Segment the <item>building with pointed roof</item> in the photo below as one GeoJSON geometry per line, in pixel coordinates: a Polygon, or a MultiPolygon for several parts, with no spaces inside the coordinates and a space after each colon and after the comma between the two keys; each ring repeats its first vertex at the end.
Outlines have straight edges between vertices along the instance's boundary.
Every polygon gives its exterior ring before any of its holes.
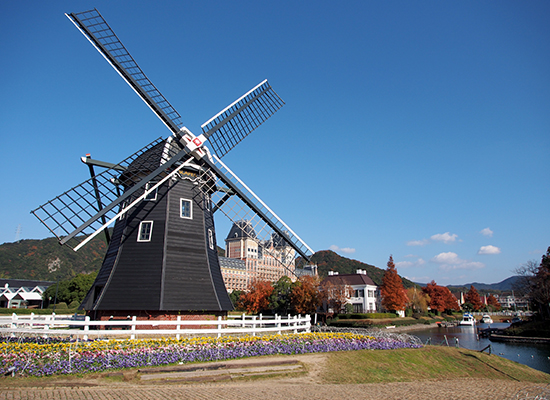
{"type": "MultiPolygon", "coordinates": [[[[321,283],[321,287],[328,285],[339,287],[345,287],[349,294],[346,300],[346,304],[350,304],[353,308],[353,312],[358,313],[376,312],[381,309],[380,296],[380,292],[378,287],[371,278],[367,275],[366,270],[356,270],[356,274],[338,274],[338,272],[329,271],[327,276],[321,283]]],[[[340,310],[331,310],[335,312],[340,312],[340,310]]]]}
{"type": "Polygon", "coordinates": [[[225,240],[226,246],[225,250],[226,258],[220,257],[220,265],[224,282],[229,293],[235,290],[246,290],[254,280],[259,280],[275,282],[283,276],[287,276],[294,282],[300,275],[310,275],[317,276],[317,266],[308,266],[303,269],[296,269],[294,260],[296,255],[295,251],[283,238],[276,234],[272,234],[268,240],[259,240],[253,225],[249,220],[241,220],[233,224],[225,240]]]}

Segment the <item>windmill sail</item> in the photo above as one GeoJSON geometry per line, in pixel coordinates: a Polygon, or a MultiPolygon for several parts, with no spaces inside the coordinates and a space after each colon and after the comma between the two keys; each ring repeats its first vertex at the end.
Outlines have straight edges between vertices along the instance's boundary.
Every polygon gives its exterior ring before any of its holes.
{"type": "Polygon", "coordinates": [[[288,263],[294,261],[295,257],[293,250],[308,261],[312,255],[314,251],[239,178],[216,156],[212,155],[206,162],[210,168],[204,172],[202,176],[213,173],[208,171],[213,171],[217,179],[213,180],[202,179],[204,191],[216,193],[212,195],[212,200],[216,207],[234,223],[240,223],[245,220],[247,225],[253,228],[254,238],[260,243],[265,244],[264,248],[274,247],[279,249],[285,247],[287,253],[278,259],[286,259],[288,263]],[[220,191],[222,184],[225,189],[220,191]]]}
{"type": "Polygon", "coordinates": [[[153,111],[170,130],[178,137],[179,131],[183,126],[181,118],[179,114],[146,76],[138,65],[98,11],[96,9],[78,13],[70,13],[66,15],[132,88],[153,111]]]}
{"type": "Polygon", "coordinates": [[[202,125],[203,134],[209,141],[210,145],[217,156],[221,158],[260,125],[285,104],[272,88],[266,79],[202,125]]]}
{"type": "Polygon", "coordinates": [[[93,178],[87,180],[40,206],[31,212],[59,239],[61,244],[65,244],[79,234],[90,235],[104,228],[101,216],[111,220],[119,211],[118,206],[128,202],[134,196],[146,194],[138,191],[150,182],[155,182],[159,176],[166,175],[171,168],[185,157],[189,158],[185,150],[177,152],[170,144],[171,140],[164,140],[159,138],[112,167],[105,170],[93,178]]]}

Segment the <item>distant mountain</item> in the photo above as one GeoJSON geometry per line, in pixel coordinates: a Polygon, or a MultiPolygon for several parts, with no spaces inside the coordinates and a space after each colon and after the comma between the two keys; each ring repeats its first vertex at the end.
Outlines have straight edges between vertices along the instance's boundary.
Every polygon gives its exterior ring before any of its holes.
{"type": "Polygon", "coordinates": [[[22,240],[18,242],[0,244],[0,278],[7,279],[23,279],[53,281],[70,279],[81,273],[91,273],[99,270],[107,247],[101,234],[77,252],[66,246],[59,245],[58,240],[53,237],[40,240],[22,240]]]}
{"type": "Polygon", "coordinates": [[[514,286],[519,278],[521,277],[517,276],[512,276],[498,283],[488,284],[480,283],[476,282],[470,283],[463,285],[448,285],[447,287],[452,291],[462,291],[464,292],[469,290],[472,285],[479,291],[488,291],[486,292],[495,291],[510,291],[514,289],[514,286]]]}
{"type": "MultiPolygon", "coordinates": [[[[340,274],[355,274],[358,269],[366,270],[368,276],[379,286],[382,284],[382,280],[385,270],[359,261],[350,259],[343,257],[332,251],[328,250],[316,252],[311,258],[311,263],[318,265],[318,273],[322,278],[327,276],[329,271],[334,271],[340,274]]],[[[416,284],[405,278],[401,277],[405,288],[414,287],[416,284]]]]}

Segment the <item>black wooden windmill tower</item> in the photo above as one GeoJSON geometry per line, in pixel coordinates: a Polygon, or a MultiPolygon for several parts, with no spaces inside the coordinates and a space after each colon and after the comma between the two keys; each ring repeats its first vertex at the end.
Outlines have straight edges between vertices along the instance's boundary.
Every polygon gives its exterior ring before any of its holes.
{"type": "Polygon", "coordinates": [[[262,82],[202,125],[202,131],[198,136],[182,125],[180,115],[147,78],[97,10],[65,14],[173,133],[166,139],[159,138],[117,164],[98,161],[86,156],[81,160],[89,166],[92,177],[32,211],[63,244],[68,244],[76,251],[98,234],[104,232],[110,244],[98,276],[82,305],[93,317],[99,319],[109,315],[166,316],[197,313],[219,315],[233,309],[220,270],[213,214],[219,210],[235,223],[245,222],[254,228],[254,240],[268,252],[273,246],[273,238],[285,242],[288,255],[278,258],[285,267],[298,256],[308,260],[313,251],[221,161],[222,157],[284,104],[266,80],[262,82]],[[94,167],[104,168],[96,175],[94,167]]]}

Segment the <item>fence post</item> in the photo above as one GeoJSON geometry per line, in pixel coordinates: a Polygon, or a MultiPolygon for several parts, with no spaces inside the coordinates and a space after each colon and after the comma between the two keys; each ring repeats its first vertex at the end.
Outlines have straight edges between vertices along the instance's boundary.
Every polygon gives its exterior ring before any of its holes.
{"type": "Polygon", "coordinates": [[[242,328],[245,328],[245,313],[243,313],[242,316],[242,322],[243,320],[242,324],[242,328]]]}
{"type": "Polygon", "coordinates": [[[85,320],[84,331],[85,333],[83,337],[84,340],[88,340],[88,336],[90,321],[90,316],[85,316],[84,322],[85,320]]]}
{"type": "MultiPolygon", "coordinates": [[[[44,331],[48,331],[50,326],[49,321],[51,320],[51,316],[47,315],[45,318],[44,331]]],[[[43,336],[43,338],[48,338],[48,336],[46,332],[43,336]]]]}
{"type": "Polygon", "coordinates": [[[136,316],[132,316],[132,321],[131,332],[132,330],[131,338],[132,340],[135,339],[136,323],[137,318],[136,316]]]}
{"type": "Polygon", "coordinates": [[[217,329],[218,330],[217,337],[219,338],[221,337],[222,327],[222,317],[220,316],[218,316],[218,320],[217,329]]]}
{"type": "Polygon", "coordinates": [[[252,336],[256,336],[256,318],[257,318],[256,316],[252,316],[252,336]]]}
{"type": "MultiPolygon", "coordinates": [[[[298,332],[297,326],[298,322],[298,316],[295,315],[294,318],[293,326],[294,328],[294,333],[297,334],[298,332]]],[[[300,316],[301,318],[301,315],[300,316]]]]}
{"type": "Polygon", "coordinates": [[[287,324],[288,328],[290,328],[292,324],[291,325],[291,321],[290,323],[292,317],[290,313],[287,316],[288,323],[287,324]]]}
{"type": "Polygon", "coordinates": [[[12,314],[12,318],[10,326],[11,329],[15,329],[17,326],[17,322],[16,322],[18,319],[17,314],[13,313],[12,314]]]}
{"type": "MultiPolygon", "coordinates": [[[[305,325],[306,329],[306,333],[310,333],[311,331],[311,317],[309,314],[305,316],[306,318],[305,325]]],[[[317,316],[317,314],[315,314],[315,319],[317,316]]]]}
{"type": "Polygon", "coordinates": [[[276,314],[276,319],[278,322],[277,321],[278,334],[281,335],[281,324],[282,316],[277,316],[276,314]]]}
{"type": "Polygon", "coordinates": [[[29,326],[32,330],[33,325],[34,315],[34,313],[31,313],[30,315],[29,326]]]}
{"type": "Polygon", "coordinates": [[[262,328],[263,328],[263,324],[262,323],[263,319],[263,315],[261,312],[259,315],[259,322],[260,320],[259,327],[262,328]]]}
{"type": "Polygon", "coordinates": [[[176,331],[177,331],[176,335],[176,339],[179,340],[180,340],[180,333],[181,325],[179,324],[181,321],[181,315],[178,315],[177,318],[178,325],[177,323],[176,327],[176,331]]]}

